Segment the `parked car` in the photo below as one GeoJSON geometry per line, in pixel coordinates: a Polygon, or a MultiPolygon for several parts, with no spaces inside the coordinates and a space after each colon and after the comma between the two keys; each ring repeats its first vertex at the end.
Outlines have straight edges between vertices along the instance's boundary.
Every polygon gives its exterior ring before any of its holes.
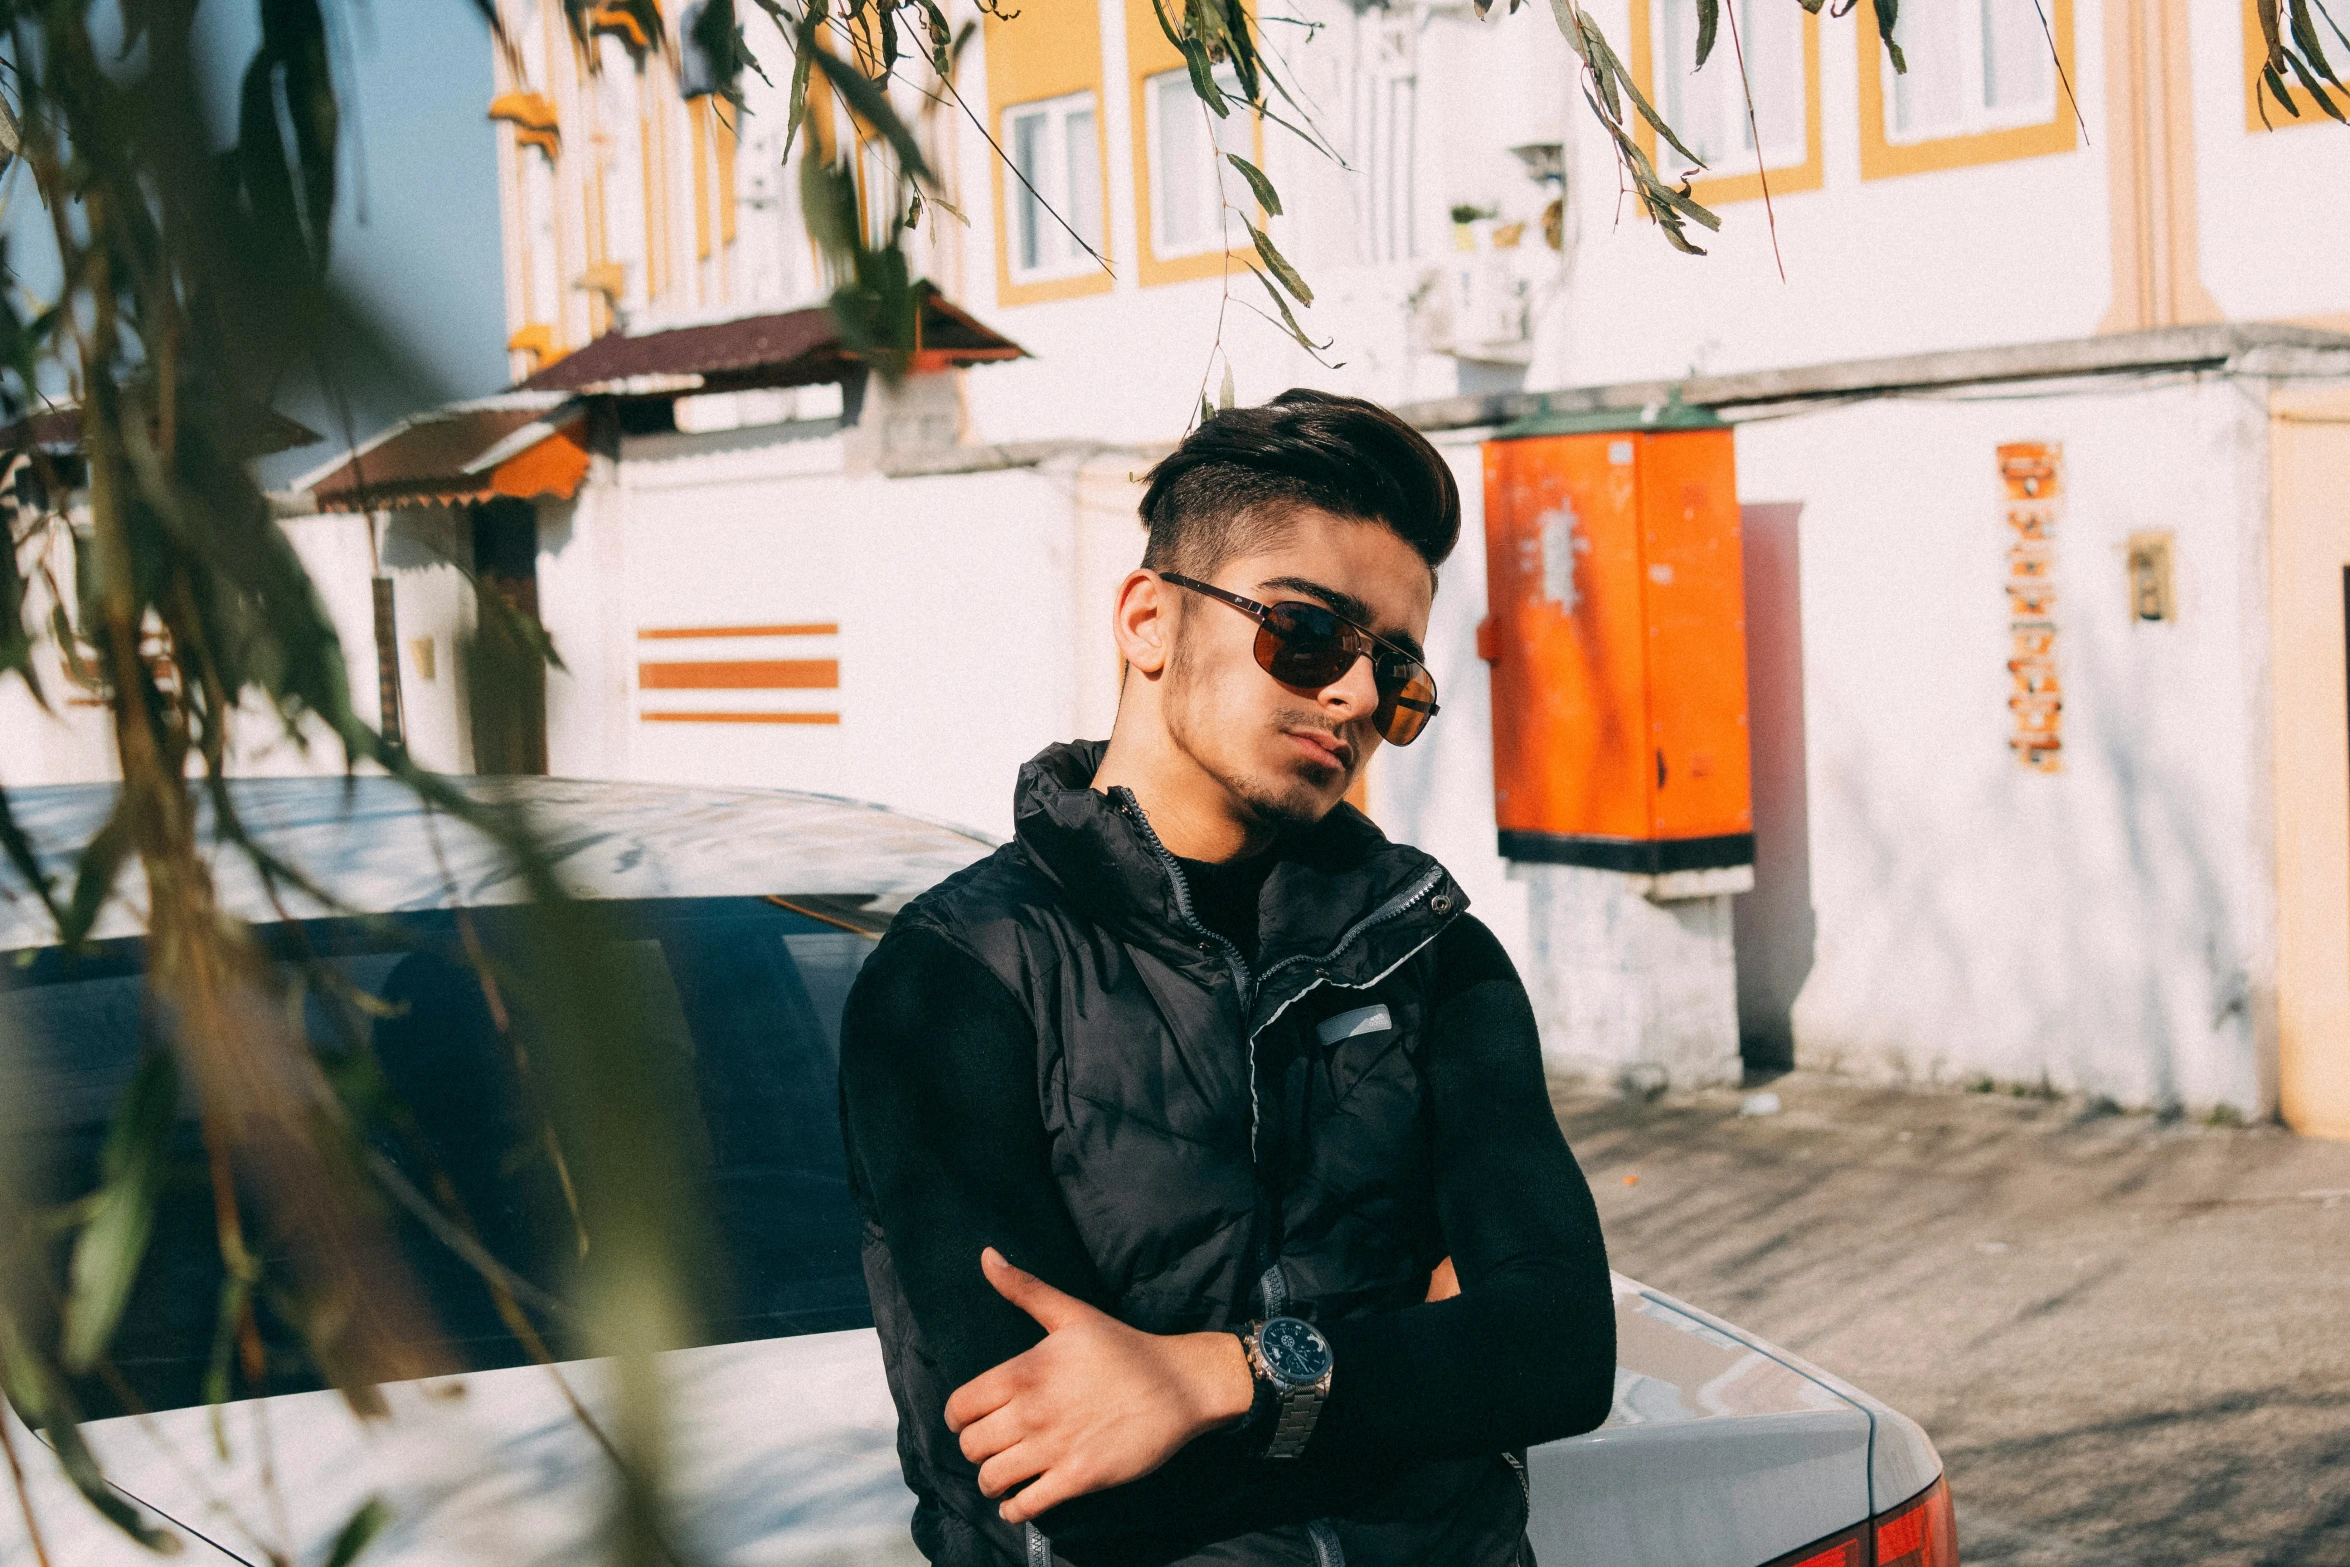
{"type": "MultiPolygon", "coordinates": [[[[719,1253],[701,1345],[668,1355],[676,1531],[696,1561],[793,1567],[916,1563],[895,1447],[895,1417],[869,1315],[835,1115],[839,1016],[851,979],[898,906],[992,846],[976,835],[848,801],[803,794],[527,780],[468,786],[530,812],[570,888],[606,902],[626,932],[622,955],[700,1115],[690,1131],[719,1253]]],[[[390,1419],[366,1424],[286,1357],[265,1393],[216,1410],[204,1402],[221,1273],[202,1181],[170,1186],[114,1352],[118,1380],[83,1385],[89,1439],[116,1488],[186,1540],[185,1562],[325,1561],[336,1532],[368,1497],[382,1497],[392,1520],[365,1557],[378,1565],[566,1563],[583,1558],[604,1523],[610,1469],[568,1400],[608,1404],[606,1369],[594,1360],[535,1365],[495,1311],[478,1275],[432,1227],[404,1220],[399,1234],[461,1374],[389,1387],[390,1419]]],[[[1532,1452],[1533,1543],[1544,1567],[1956,1567],[1954,1529],[1938,1456],[1918,1425],[1850,1385],[1701,1310],[1620,1276],[1614,1279],[1620,1359],[1614,1410],[1603,1428],[1532,1452]]],[[[385,780],[299,779],[239,784],[240,815],[367,919],[297,905],[286,921],[248,875],[226,869],[222,893],[282,959],[306,952],[382,1003],[364,1008],[369,1046],[492,1250],[521,1277],[553,1284],[563,1248],[543,1170],[515,1154],[529,1142],[510,1052],[462,952],[459,910],[491,951],[512,938],[524,887],[490,846],[385,780]]],[[[141,1011],[141,946],[127,908],[107,913],[92,954],[54,950],[33,902],[1,882],[0,1123],[29,1198],[60,1204],[91,1187],[106,1126],[154,1023],[141,1011]]],[[[78,787],[11,792],[16,817],[44,847],[83,843],[104,818],[110,791],[78,787]]],[[[53,1563],[151,1562],[77,1500],[41,1515],[53,1563]]],[[[304,1001],[315,1048],[330,1058],[351,1047],[317,994],[304,1001]]],[[[0,1502],[0,1565],[33,1562],[20,1517],[0,1502]]],[[[551,1306],[538,1324],[564,1357],[564,1322],[551,1306]]],[[[201,1149],[191,1122],[178,1141],[191,1172],[201,1149]]]]}

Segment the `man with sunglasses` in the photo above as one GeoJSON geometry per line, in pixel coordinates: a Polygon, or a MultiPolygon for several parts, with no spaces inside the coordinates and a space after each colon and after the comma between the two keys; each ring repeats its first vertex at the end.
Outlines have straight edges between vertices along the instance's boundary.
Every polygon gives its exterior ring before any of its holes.
{"type": "Polygon", "coordinates": [[[1356,399],[1295,391],[1205,422],[1150,475],[1145,560],[1120,586],[1112,624],[1127,669],[1111,740],[1051,746],[1020,772],[1014,842],[910,904],[862,970],[843,1020],[841,1082],[850,1176],[921,1550],[936,1564],[1531,1567],[1523,1447],[1599,1425],[1613,1396],[1611,1289],[1593,1201],[1548,1105],[1531,1007],[1509,961],[1440,864],[1385,837],[1343,798],[1380,743],[1410,744],[1439,711],[1420,643],[1461,516],[1454,478],[1428,442],[1391,413],[1356,399]]]}

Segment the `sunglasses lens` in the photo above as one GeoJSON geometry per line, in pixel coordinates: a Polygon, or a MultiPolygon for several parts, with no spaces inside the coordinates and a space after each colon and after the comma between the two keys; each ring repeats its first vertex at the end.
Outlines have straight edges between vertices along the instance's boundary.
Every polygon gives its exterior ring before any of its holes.
{"type": "Polygon", "coordinates": [[[1316,688],[1328,685],[1342,677],[1358,655],[1349,644],[1345,624],[1329,612],[1308,604],[1285,603],[1272,606],[1255,644],[1258,663],[1277,680],[1290,685],[1316,688]]]}
{"type": "Polygon", "coordinates": [[[1400,746],[1408,744],[1417,737],[1437,711],[1435,684],[1423,667],[1415,663],[1408,666],[1409,673],[1398,686],[1390,687],[1386,670],[1382,670],[1380,682],[1381,702],[1373,720],[1382,736],[1388,743],[1400,746]]]}

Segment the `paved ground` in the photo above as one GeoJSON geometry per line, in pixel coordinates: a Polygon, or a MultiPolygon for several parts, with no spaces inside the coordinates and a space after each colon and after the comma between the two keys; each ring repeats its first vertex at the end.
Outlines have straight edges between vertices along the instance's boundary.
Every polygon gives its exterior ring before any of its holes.
{"type": "Polygon", "coordinates": [[[2089,1110],[2078,1102],[1884,1089],[1800,1074],[1767,1085],[1785,1105],[1776,1116],[1741,1116],[1736,1091],[1673,1094],[1651,1103],[1561,1091],[1556,1105],[1595,1189],[1617,1269],[1723,1315],[1832,1369],[1920,1420],[1943,1453],[1957,1500],[1967,1567],[2350,1567],[2350,1145],[2307,1141],[2270,1128],[2213,1128],[2089,1110]]]}

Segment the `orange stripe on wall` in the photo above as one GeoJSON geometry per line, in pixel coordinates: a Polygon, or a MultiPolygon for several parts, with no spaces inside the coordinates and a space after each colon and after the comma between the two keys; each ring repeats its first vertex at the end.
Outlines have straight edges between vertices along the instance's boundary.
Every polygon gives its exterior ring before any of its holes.
{"type": "Polygon", "coordinates": [[[639,715],[644,722],[663,722],[735,724],[793,724],[838,725],[841,721],[839,713],[827,712],[704,712],[648,711],[639,715]]]}
{"type": "Polygon", "coordinates": [[[640,663],[640,690],[759,690],[838,689],[840,668],[836,659],[652,662],[640,663]]]}
{"type": "Polygon", "coordinates": [[[800,623],[794,624],[664,628],[640,628],[637,634],[642,640],[776,636],[825,636],[838,634],[838,623],[800,623]]]}

